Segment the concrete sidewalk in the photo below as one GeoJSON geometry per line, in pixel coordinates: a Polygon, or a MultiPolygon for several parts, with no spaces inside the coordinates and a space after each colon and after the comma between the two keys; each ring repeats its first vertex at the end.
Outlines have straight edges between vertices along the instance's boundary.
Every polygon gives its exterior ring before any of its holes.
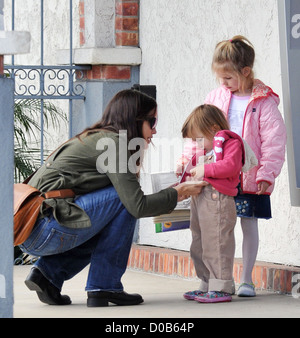
{"type": "Polygon", "coordinates": [[[24,281],[32,266],[23,266],[19,265],[14,267],[14,318],[21,318],[222,318],[226,317],[235,318],[300,318],[300,300],[289,296],[269,292],[259,291],[256,298],[241,298],[233,295],[233,301],[229,303],[209,304],[201,304],[197,302],[185,300],[182,296],[185,291],[197,289],[198,281],[171,277],[166,277],[133,270],[127,270],[123,278],[123,284],[126,291],[130,293],[140,293],[144,299],[144,303],[136,306],[117,306],[113,305],[103,308],[87,308],[86,303],[86,294],[84,290],[88,269],[86,269],[69,281],[65,283],[62,294],[70,295],[73,304],[66,306],[50,306],[40,302],[35,292],[29,291],[25,285],[24,281]]]}

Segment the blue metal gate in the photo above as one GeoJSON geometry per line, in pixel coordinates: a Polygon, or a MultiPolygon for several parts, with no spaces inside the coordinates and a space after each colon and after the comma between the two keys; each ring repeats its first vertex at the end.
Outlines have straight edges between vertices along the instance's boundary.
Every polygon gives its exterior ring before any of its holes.
{"type": "MultiPolygon", "coordinates": [[[[59,65],[55,66],[45,65],[44,62],[44,0],[36,0],[35,2],[40,2],[40,15],[41,19],[40,28],[40,65],[15,65],[14,57],[12,57],[12,64],[4,67],[9,76],[15,79],[15,100],[24,99],[36,99],[40,100],[41,118],[40,117],[41,141],[41,162],[43,162],[44,154],[44,100],[58,99],[63,100],[68,100],[69,104],[68,120],[69,122],[69,137],[71,137],[72,125],[72,100],[85,100],[83,87],[78,81],[76,84],[75,77],[82,77],[82,71],[90,68],[90,66],[76,66],[72,64],[73,56],[73,17],[72,13],[73,5],[73,1],[69,0],[69,65],[59,65]]],[[[12,30],[15,30],[15,0],[12,0],[12,30]]]]}

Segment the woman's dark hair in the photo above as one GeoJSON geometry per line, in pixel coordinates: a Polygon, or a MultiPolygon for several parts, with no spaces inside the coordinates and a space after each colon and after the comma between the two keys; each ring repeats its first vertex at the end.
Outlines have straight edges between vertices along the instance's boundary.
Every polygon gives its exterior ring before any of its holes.
{"type": "Polygon", "coordinates": [[[155,116],[157,105],[156,101],[151,97],[139,91],[129,89],[118,92],[111,100],[107,106],[103,114],[102,119],[90,127],[86,129],[77,136],[79,138],[84,135],[88,135],[94,133],[104,130],[112,131],[117,133],[121,130],[127,130],[127,135],[128,141],[134,138],[138,137],[142,138],[142,126],[144,121],[148,121],[155,116]]]}

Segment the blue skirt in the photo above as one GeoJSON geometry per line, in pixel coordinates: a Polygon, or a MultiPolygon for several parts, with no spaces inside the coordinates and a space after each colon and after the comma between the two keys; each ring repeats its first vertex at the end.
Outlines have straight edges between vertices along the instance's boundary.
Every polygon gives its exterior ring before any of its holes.
{"type": "Polygon", "coordinates": [[[236,209],[238,217],[243,217],[250,218],[254,217],[257,218],[268,219],[272,218],[271,211],[270,195],[242,194],[239,189],[239,192],[237,196],[235,196],[236,209]]]}

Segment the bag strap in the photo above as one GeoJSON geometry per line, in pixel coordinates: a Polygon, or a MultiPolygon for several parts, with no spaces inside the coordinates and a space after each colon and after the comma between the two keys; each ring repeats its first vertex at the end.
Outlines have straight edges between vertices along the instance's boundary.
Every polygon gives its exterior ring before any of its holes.
{"type": "Polygon", "coordinates": [[[64,198],[75,197],[75,194],[73,190],[71,189],[63,189],[59,190],[55,190],[47,192],[42,195],[44,195],[46,199],[55,198],[64,198]]]}

